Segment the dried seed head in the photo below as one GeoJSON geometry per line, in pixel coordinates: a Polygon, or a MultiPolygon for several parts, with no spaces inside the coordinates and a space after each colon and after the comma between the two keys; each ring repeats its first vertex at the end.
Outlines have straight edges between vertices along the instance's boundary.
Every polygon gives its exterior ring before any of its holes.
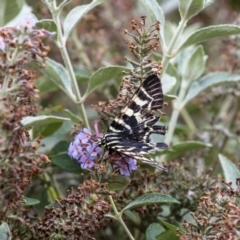
{"type": "Polygon", "coordinates": [[[159,22],[156,23],[149,27],[146,27],[146,16],[141,16],[142,22],[137,24],[133,19],[131,25],[132,30],[135,34],[135,35],[125,30],[124,33],[129,36],[134,40],[132,42],[127,38],[126,42],[130,50],[138,61],[134,61],[125,57],[123,58],[130,63],[133,67],[132,71],[128,72],[124,72],[125,76],[122,81],[120,85],[120,90],[119,94],[115,100],[111,100],[107,103],[99,102],[98,105],[94,105],[95,110],[101,115],[102,120],[108,124],[107,120],[111,121],[112,119],[130,99],[143,80],[150,75],[155,74],[161,74],[162,70],[162,64],[159,62],[152,62],[150,58],[153,50],[154,52],[159,45],[159,39],[158,35],[159,29],[159,22]]]}

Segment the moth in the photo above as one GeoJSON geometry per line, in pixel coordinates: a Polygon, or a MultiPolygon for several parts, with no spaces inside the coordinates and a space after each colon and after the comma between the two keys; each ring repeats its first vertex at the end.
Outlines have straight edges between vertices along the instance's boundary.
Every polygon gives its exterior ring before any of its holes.
{"type": "Polygon", "coordinates": [[[98,141],[98,145],[107,149],[111,152],[116,152],[120,155],[125,155],[134,159],[139,160],[154,167],[162,170],[166,170],[157,162],[150,158],[145,157],[144,154],[153,153],[159,149],[169,149],[169,146],[163,142],[153,143],[150,138],[151,134],[158,134],[165,135],[166,131],[165,126],[153,125],[159,121],[160,117],[154,115],[152,110],[161,110],[163,107],[163,94],[161,82],[157,75],[149,75],[143,82],[126,105],[114,119],[110,125],[106,133],[98,141]]]}

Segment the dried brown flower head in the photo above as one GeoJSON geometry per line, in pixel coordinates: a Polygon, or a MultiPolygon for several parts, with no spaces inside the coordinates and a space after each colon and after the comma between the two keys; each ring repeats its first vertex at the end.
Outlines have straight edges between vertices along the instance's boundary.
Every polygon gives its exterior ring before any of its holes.
{"type": "Polygon", "coordinates": [[[35,228],[39,238],[50,239],[48,238],[56,236],[54,239],[59,239],[63,238],[68,239],[94,239],[94,233],[100,228],[104,227],[104,215],[109,212],[109,203],[102,197],[104,196],[98,193],[106,192],[106,186],[103,186],[99,183],[93,180],[85,181],[85,182],[79,186],[77,192],[70,191],[65,199],[58,200],[56,205],[58,205],[57,207],[53,207],[46,211],[45,215],[41,223],[35,228]]]}
{"type": "Polygon", "coordinates": [[[184,227],[186,231],[181,237],[181,239],[231,239],[235,240],[239,239],[240,235],[239,231],[240,225],[240,215],[239,196],[237,192],[232,189],[231,185],[225,183],[220,185],[205,193],[203,197],[201,197],[200,202],[195,212],[191,214],[195,222],[191,223],[186,221],[185,220],[184,227]],[[228,187],[226,190],[226,186],[228,187]]]}
{"type": "Polygon", "coordinates": [[[0,195],[0,219],[3,220],[8,211],[13,211],[19,207],[19,201],[23,196],[24,191],[30,184],[32,176],[40,172],[42,164],[48,162],[48,158],[44,155],[36,153],[36,151],[40,142],[40,138],[31,141],[28,130],[23,127],[21,122],[24,117],[36,115],[38,109],[35,102],[38,97],[38,93],[35,86],[36,78],[35,72],[26,67],[28,63],[36,60],[37,56],[43,59],[37,61],[43,63],[49,49],[42,43],[43,39],[47,37],[44,30],[39,30],[21,27],[17,28],[6,27],[0,30],[0,105],[1,110],[0,117],[0,195]]]}

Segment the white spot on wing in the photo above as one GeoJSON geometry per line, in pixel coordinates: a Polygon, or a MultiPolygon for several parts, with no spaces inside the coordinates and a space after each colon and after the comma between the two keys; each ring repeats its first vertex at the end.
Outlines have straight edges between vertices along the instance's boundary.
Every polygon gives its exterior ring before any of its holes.
{"type": "Polygon", "coordinates": [[[125,107],[121,112],[125,114],[130,117],[134,114],[134,112],[131,108],[125,107]]]}
{"type": "Polygon", "coordinates": [[[124,119],[116,118],[115,119],[115,120],[118,124],[122,125],[129,130],[131,130],[131,127],[122,120],[124,119]]]}
{"type": "Polygon", "coordinates": [[[136,96],[133,100],[136,104],[142,107],[143,106],[147,103],[149,102],[146,100],[144,101],[140,99],[140,98],[136,96]]]}

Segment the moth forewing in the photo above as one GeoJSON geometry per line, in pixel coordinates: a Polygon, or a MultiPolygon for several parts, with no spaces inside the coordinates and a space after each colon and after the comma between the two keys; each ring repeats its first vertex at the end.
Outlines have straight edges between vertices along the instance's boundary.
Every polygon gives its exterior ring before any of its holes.
{"type": "Polygon", "coordinates": [[[163,106],[163,93],[160,79],[155,75],[151,75],[140,86],[126,105],[122,109],[117,117],[115,117],[108,130],[104,135],[102,139],[99,140],[99,145],[106,147],[110,151],[115,151],[119,153],[141,161],[159,169],[166,170],[151,158],[144,157],[143,154],[152,153],[159,149],[167,149],[168,145],[164,143],[151,143],[150,136],[152,134],[158,134],[165,135],[166,130],[165,126],[153,125],[160,119],[151,112],[154,110],[160,110],[163,106]]]}

